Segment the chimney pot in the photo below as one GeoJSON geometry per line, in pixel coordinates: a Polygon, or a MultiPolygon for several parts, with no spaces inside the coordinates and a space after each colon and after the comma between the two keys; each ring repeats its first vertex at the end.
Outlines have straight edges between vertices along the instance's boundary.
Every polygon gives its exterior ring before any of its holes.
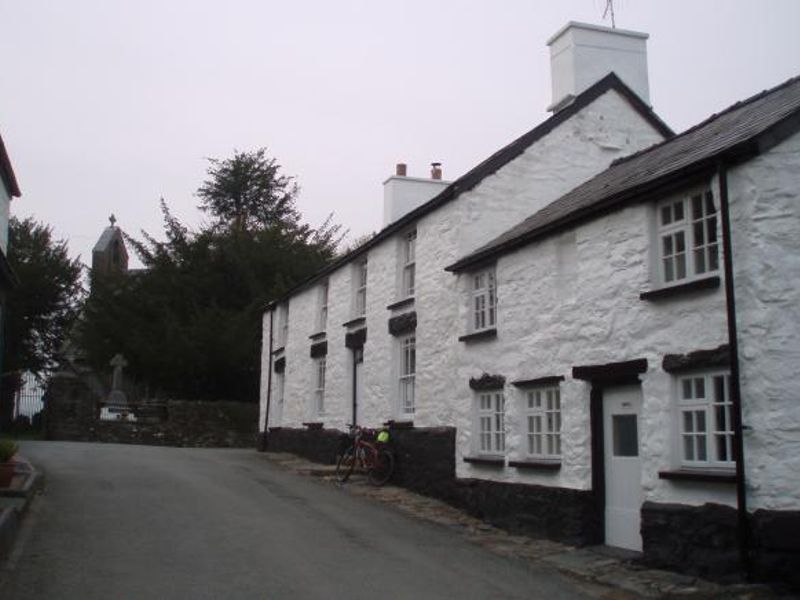
{"type": "Polygon", "coordinates": [[[404,163],[397,163],[396,168],[396,176],[406,177],[407,173],[407,165],[404,163]]]}
{"type": "Polygon", "coordinates": [[[432,165],[431,174],[431,178],[435,180],[442,180],[442,171],[440,162],[434,162],[430,164],[432,165]]]}

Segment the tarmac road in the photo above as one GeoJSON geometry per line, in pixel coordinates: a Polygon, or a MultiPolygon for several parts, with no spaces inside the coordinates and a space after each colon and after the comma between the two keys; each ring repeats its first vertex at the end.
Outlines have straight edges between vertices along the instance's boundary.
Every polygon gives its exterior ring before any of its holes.
{"type": "Polygon", "coordinates": [[[414,519],[388,506],[353,495],[329,483],[293,474],[273,465],[252,449],[191,449],[57,442],[24,442],[21,452],[45,472],[45,491],[29,511],[12,553],[0,571],[0,597],[4,600],[214,599],[287,598],[311,599],[478,598],[575,599],[588,597],[578,584],[545,567],[497,555],[468,542],[444,527],[414,519]]]}

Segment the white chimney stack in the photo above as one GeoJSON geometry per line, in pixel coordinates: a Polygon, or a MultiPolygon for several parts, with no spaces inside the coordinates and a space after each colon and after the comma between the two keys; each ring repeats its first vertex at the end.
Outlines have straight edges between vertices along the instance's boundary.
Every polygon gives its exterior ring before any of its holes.
{"type": "Polygon", "coordinates": [[[649,91],[646,44],[649,34],[575,22],[569,22],[547,41],[551,57],[552,103],[547,110],[556,112],[570,104],[575,97],[609,74],[613,72],[645,102],[649,104],[649,91]]]}
{"type": "Polygon", "coordinates": [[[397,163],[395,174],[387,179],[384,183],[384,199],[383,222],[384,227],[397,220],[409,212],[428,201],[443,191],[451,183],[442,179],[441,163],[431,163],[431,179],[411,177],[407,176],[407,168],[405,163],[397,163]]]}

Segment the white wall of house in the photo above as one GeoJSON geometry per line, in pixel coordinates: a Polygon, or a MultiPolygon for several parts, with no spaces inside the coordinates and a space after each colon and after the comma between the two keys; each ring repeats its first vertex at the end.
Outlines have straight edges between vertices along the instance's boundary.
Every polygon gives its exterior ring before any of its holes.
{"type": "MultiPolygon", "coordinates": [[[[369,249],[366,324],[368,332],[364,353],[362,397],[359,406],[359,423],[373,426],[397,417],[397,339],[388,334],[387,321],[391,316],[414,309],[417,314],[417,357],[415,426],[454,425],[465,401],[459,390],[463,380],[457,373],[458,336],[464,333],[459,315],[460,294],[455,277],[443,270],[445,266],[478,247],[604,168],[614,159],[661,141],[661,135],[613,89],[561,124],[530,147],[524,153],[454,201],[422,217],[416,224],[417,236],[416,284],[415,304],[393,312],[386,307],[400,299],[398,269],[402,232],[369,249]]],[[[322,421],[326,427],[342,428],[351,419],[352,393],[352,352],[343,345],[347,329],[342,325],[356,316],[353,312],[353,264],[336,269],[329,277],[328,322],[326,328],[328,344],[325,415],[311,414],[312,381],[311,334],[317,333],[319,285],[313,285],[291,296],[289,334],[284,352],[287,362],[284,406],[280,426],[301,427],[303,422],[322,421]]],[[[262,410],[265,405],[269,352],[268,316],[265,316],[264,343],[262,359],[262,410]]]]}
{"type": "MultiPolygon", "coordinates": [[[[675,377],[661,369],[664,354],[683,354],[727,343],[727,322],[721,250],[718,289],[656,301],[641,301],[639,293],[660,287],[654,276],[654,203],[634,205],[529,245],[497,261],[498,338],[461,345],[456,359],[457,375],[452,384],[460,399],[451,418],[457,426],[457,476],[583,489],[591,489],[589,384],[571,379],[571,367],[647,358],[649,371],[641,376],[643,397],[641,428],[642,483],[646,500],[696,505],[714,501],[735,506],[735,489],[729,484],[667,481],[657,474],[680,466],[675,377]],[[557,375],[566,376],[561,386],[563,467],[557,472],[539,472],[473,465],[462,461],[463,456],[475,455],[474,396],[467,381],[484,373],[504,375],[508,382],[557,375]]],[[[760,157],[731,170],[728,177],[732,216],[734,260],[745,425],[750,427],[745,436],[749,508],[796,509],[800,508],[800,385],[793,374],[800,364],[800,211],[796,165],[800,158],[800,136],[794,136],[760,157]]],[[[506,457],[524,460],[524,391],[506,383],[506,457]]],[[[716,177],[709,182],[718,207],[720,194],[716,177]]],[[[466,332],[467,310],[465,300],[462,304],[462,333],[466,332]]]]}
{"type": "Polygon", "coordinates": [[[753,508],[800,510],[800,381],[796,375],[800,364],[800,175],[800,134],[795,134],[766,153],[730,171],[729,178],[733,231],[737,318],[739,334],[741,376],[745,431],[745,462],[747,474],[749,504],[753,508]]]}

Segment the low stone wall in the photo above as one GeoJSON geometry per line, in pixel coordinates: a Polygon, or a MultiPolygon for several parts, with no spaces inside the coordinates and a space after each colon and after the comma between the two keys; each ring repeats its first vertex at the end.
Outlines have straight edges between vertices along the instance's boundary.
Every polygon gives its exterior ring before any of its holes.
{"type": "Polygon", "coordinates": [[[272,428],[262,443],[269,452],[284,452],[291,453],[322,464],[335,464],[338,455],[347,442],[347,435],[337,430],[321,429],[272,428]]]}
{"type": "MultiPolygon", "coordinates": [[[[455,472],[455,429],[448,427],[433,428],[390,429],[390,444],[396,459],[396,467],[392,482],[425,495],[437,498],[509,531],[580,545],[595,543],[600,539],[599,520],[596,516],[591,492],[518,484],[502,483],[476,479],[457,479],[455,472]]],[[[317,462],[333,464],[342,443],[342,433],[337,430],[317,430],[282,428],[269,431],[266,447],[267,451],[294,453],[317,462]]]]}
{"type": "Polygon", "coordinates": [[[160,413],[162,418],[136,422],[99,420],[99,401],[80,377],[61,377],[54,380],[47,392],[45,404],[45,437],[51,440],[79,441],[189,447],[254,447],[256,443],[258,408],[256,403],[186,401],[182,400],[170,400],[165,402],[160,413]]]}

